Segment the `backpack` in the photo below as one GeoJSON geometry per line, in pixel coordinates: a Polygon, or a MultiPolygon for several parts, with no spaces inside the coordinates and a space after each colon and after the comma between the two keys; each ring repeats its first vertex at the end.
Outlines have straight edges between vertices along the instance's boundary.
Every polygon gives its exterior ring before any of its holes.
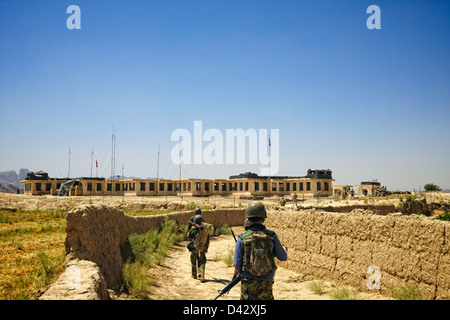
{"type": "Polygon", "coordinates": [[[255,276],[263,276],[276,269],[272,247],[273,236],[274,232],[268,230],[260,231],[255,231],[249,230],[240,236],[244,244],[243,271],[248,272],[255,276]]]}
{"type": "Polygon", "coordinates": [[[206,245],[208,237],[209,236],[212,225],[207,223],[203,222],[196,236],[194,242],[194,248],[200,251],[204,251],[206,249],[206,245]]]}

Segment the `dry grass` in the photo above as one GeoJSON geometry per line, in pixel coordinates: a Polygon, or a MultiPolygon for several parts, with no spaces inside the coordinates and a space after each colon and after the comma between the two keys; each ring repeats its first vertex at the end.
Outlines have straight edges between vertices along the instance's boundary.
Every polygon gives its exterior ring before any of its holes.
{"type": "Polygon", "coordinates": [[[21,211],[0,210],[0,300],[20,300],[37,299],[41,291],[56,279],[63,270],[62,265],[65,258],[64,242],[65,238],[65,221],[66,211],[21,211]]]}

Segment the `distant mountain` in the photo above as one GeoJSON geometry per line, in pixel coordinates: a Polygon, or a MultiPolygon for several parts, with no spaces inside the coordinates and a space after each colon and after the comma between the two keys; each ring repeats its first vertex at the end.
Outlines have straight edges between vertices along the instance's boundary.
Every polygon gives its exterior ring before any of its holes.
{"type": "MultiPolygon", "coordinates": [[[[16,187],[14,188],[22,189],[24,188],[23,183],[19,182],[25,179],[30,170],[26,169],[20,169],[18,174],[13,170],[11,170],[0,172],[0,184],[8,189],[12,189],[14,191],[15,189],[10,187],[16,187]]],[[[2,190],[6,190],[3,187],[2,190]]],[[[7,191],[2,191],[5,192],[7,191]]]]}

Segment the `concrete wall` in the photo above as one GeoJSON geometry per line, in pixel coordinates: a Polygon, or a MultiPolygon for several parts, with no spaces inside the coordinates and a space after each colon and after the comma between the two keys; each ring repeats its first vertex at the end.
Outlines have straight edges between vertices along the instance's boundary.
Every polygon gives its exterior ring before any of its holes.
{"type": "Polygon", "coordinates": [[[408,284],[416,285],[421,291],[424,299],[450,299],[450,223],[419,216],[390,215],[384,216],[372,214],[368,211],[356,210],[350,213],[340,213],[317,211],[313,209],[301,211],[277,211],[269,212],[266,226],[275,231],[288,251],[288,261],[283,266],[302,274],[307,278],[329,280],[352,286],[360,290],[368,290],[367,281],[373,274],[367,273],[369,266],[376,266],[380,268],[381,293],[387,293],[390,288],[398,289],[408,284]]]}

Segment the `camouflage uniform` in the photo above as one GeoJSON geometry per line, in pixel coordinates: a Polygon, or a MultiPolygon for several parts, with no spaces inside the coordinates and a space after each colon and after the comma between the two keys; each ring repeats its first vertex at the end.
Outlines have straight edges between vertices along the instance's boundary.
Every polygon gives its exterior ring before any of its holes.
{"type": "Polygon", "coordinates": [[[240,300],[274,300],[272,288],[274,281],[269,281],[259,280],[254,278],[250,278],[242,277],[241,280],[241,295],[240,300]]]}
{"type": "MultiPolygon", "coordinates": [[[[206,241],[206,242],[202,250],[196,249],[198,248],[193,249],[190,253],[190,259],[192,271],[192,276],[195,280],[199,275],[200,280],[204,280],[205,269],[206,261],[207,261],[206,257],[206,253],[208,250],[210,241],[209,234],[206,241]]],[[[191,239],[195,239],[199,232],[199,225],[193,224],[189,231],[188,236],[191,239]]]]}
{"type": "Polygon", "coordinates": [[[245,232],[237,239],[234,255],[234,260],[235,274],[241,275],[241,300],[274,300],[272,291],[276,266],[274,261],[274,257],[281,261],[287,261],[287,254],[280,242],[277,236],[273,231],[267,230],[261,222],[267,217],[264,205],[260,202],[250,204],[246,211],[245,218],[249,220],[249,225],[245,232]],[[268,261],[269,264],[265,263],[259,264],[257,260],[253,260],[255,264],[253,264],[251,256],[255,253],[254,257],[259,257],[262,249],[270,255],[264,254],[269,259],[260,261],[268,261]],[[259,246],[258,251],[248,251],[249,249],[254,250],[253,244],[259,243],[265,237],[261,233],[271,237],[268,240],[266,236],[265,246],[259,246]],[[254,240],[253,235],[259,234],[261,240],[254,240]]]}

